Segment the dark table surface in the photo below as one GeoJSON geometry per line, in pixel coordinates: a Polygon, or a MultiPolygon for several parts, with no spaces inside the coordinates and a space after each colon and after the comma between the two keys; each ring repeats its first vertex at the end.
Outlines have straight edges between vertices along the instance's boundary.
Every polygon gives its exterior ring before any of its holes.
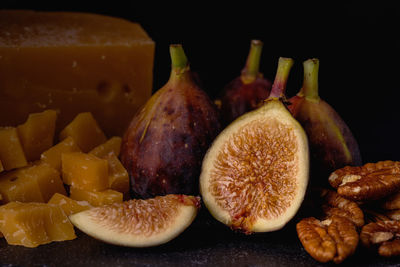
{"type": "MultiPolygon", "coordinates": [[[[284,229],[274,232],[249,235],[233,232],[227,227],[214,220],[203,207],[197,218],[189,228],[175,239],[161,246],[150,248],[130,248],[111,245],[98,241],[77,230],[77,237],[74,241],[56,242],[34,248],[28,248],[7,245],[4,239],[0,240],[0,266],[6,266],[141,266],[272,266],[309,266],[336,265],[332,263],[321,264],[311,258],[303,248],[296,235],[295,223],[299,218],[294,218],[284,229]]],[[[400,266],[400,258],[385,259],[378,256],[373,252],[367,251],[359,247],[356,254],[346,260],[341,266],[400,266]]]]}

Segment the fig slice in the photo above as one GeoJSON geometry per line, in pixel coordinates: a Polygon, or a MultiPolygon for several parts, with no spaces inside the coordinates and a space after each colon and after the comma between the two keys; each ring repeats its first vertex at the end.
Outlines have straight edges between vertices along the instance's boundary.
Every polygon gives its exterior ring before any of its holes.
{"type": "Polygon", "coordinates": [[[216,219],[234,229],[245,233],[274,231],[283,227],[296,213],[303,201],[308,181],[309,159],[307,138],[301,126],[292,116],[283,102],[286,83],[293,60],[288,58],[280,58],[277,72],[270,96],[260,108],[242,115],[221,132],[215,140],[204,158],[200,178],[200,191],[205,205],[216,219]]]}
{"type": "Polygon", "coordinates": [[[88,235],[107,243],[124,246],[133,247],[147,247],[160,245],[169,241],[181,234],[192,222],[196,216],[200,205],[200,198],[192,196],[171,194],[164,196],[158,196],[154,198],[144,200],[140,199],[135,199],[123,202],[94,208],[74,214],[69,217],[73,225],[88,235]]]}

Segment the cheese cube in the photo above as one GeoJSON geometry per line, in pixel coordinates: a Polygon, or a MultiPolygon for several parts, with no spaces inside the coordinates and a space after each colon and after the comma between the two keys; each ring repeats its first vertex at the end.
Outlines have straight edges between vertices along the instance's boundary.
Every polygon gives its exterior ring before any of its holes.
{"type": "Polygon", "coordinates": [[[117,157],[119,156],[121,147],[122,139],[121,137],[116,136],[111,138],[104,143],[92,149],[89,153],[101,158],[105,157],[106,156],[111,153],[115,154],[117,157]]]}
{"type": "Polygon", "coordinates": [[[77,144],[80,149],[84,152],[88,152],[95,147],[103,143],[107,140],[105,135],[90,112],[84,112],[86,113],[81,113],[76,116],[73,121],[69,124],[61,131],[59,139],[62,140],[68,137],[72,137],[77,144]]]}
{"type": "Polygon", "coordinates": [[[70,197],[75,200],[83,201],[87,201],[88,202],[92,205],[97,207],[98,206],[106,205],[115,203],[119,203],[123,201],[123,194],[114,190],[109,189],[102,191],[96,192],[84,190],[79,189],[72,186],[70,189],[70,197]]]}
{"type": "Polygon", "coordinates": [[[86,210],[92,208],[92,206],[86,201],[78,201],[70,198],[64,195],[57,193],[53,195],[53,197],[49,200],[48,204],[59,206],[64,212],[67,216],[71,215],[78,212],[86,210]]]}
{"type": "Polygon", "coordinates": [[[42,152],[50,148],[53,144],[56,122],[57,115],[56,111],[52,110],[47,110],[40,113],[34,113],[30,114],[27,120],[24,124],[17,126],[18,135],[20,139],[25,155],[28,161],[33,161],[39,159],[42,152]]]}
{"type": "Polygon", "coordinates": [[[107,160],[99,158],[90,154],[86,154],[81,152],[74,152],[62,154],[62,175],[64,183],[75,187],[82,190],[95,191],[101,191],[107,189],[109,185],[108,174],[108,164],[107,160]]]}
{"type": "Polygon", "coordinates": [[[61,171],[61,155],[64,153],[76,152],[80,152],[81,151],[72,137],[69,136],[62,141],[52,147],[41,154],[41,158],[40,159],[42,162],[47,164],[59,171],[61,171]]]}
{"type": "Polygon", "coordinates": [[[16,245],[21,245],[27,247],[36,247],[42,244],[46,244],[55,241],[73,240],[76,237],[73,226],[69,221],[67,217],[60,207],[55,206],[42,203],[29,203],[11,202],[0,207],[0,230],[3,234],[9,244],[16,245]]]}
{"type": "Polygon", "coordinates": [[[5,127],[0,129],[0,160],[5,170],[10,170],[16,168],[23,167],[27,165],[27,161],[17,132],[16,128],[12,127],[5,127]]]}

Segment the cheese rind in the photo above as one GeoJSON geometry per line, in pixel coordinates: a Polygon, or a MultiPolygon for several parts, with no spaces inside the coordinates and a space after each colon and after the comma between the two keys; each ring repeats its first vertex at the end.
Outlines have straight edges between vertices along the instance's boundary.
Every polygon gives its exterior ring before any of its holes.
{"type": "Polygon", "coordinates": [[[78,113],[90,111],[108,136],[121,136],[135,113],[151,95],[153,74],[153,65],[155,44],[139,24],[116,18],[93,14],[60,12],[45,12],[0,10],[0,126],[17,125],[23,123],[29,113],[40,112],[46,109],[60,110],[57,122],[57,132],[66,126],[78,113]]]}

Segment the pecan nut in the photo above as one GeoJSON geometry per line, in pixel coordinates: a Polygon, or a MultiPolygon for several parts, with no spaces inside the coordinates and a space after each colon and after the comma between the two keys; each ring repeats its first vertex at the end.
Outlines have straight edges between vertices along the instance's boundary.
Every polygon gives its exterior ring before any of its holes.
{"type": "Polygon", "coordinates": [[[400,192],[398,192],[390,196],[384,200],[381,206],[384,209],[389,210],[393,210],[400,209],[400,192]]]}
{"type": "Polygon", "coordinates": [[[336,263],[340,263],[355,252],[358,244],[359,238],[355,225],[348,219],[338,216],[330,216],[327,220],[321,221],[313,217],[302,219],[296,226],[296,228],[300,241],[307,252],[316,260],[324,263],[332,260],[336,263]]]}
{"type": "Polygon", "coordinates": [[[396,256],[400,255],[400,221],[389,220],[391,221],[379,221],[374,223],[370,223],[364,226],[361,231],[360,236],[361,243],[365,246],[370,248],[373,247],[378,247],[378,252],[380,256],[389,257],[396,256]]]}
{"type": "Polygon", "coordinates": [[[380,161],[382,162],[364,164],[364,166],[358,167],[347,166],[332,173],[329,178],[329,182],[333,187],[337,189],[338,194],[348,199],[355,201],[361,201],[376,200],[390,195],[400,190],[400,162],[390,161],[380,161]]]}
{"type": "Polygon", "coordinates": [[[350,220],[358,227],[364,226],[364,216],[363,212],[358,205],[358,204],[339,195],[335,191],[324,189],[320,189],[320,196],[323,201],[322,208],[324,213],[328,216],[332,216],[334,215],[344,217],[350,220]]]}
{"type": "Polygon", "coordinates": [[[376,211],[371,209],[364,208],[363,211],[365,215],[365,218],[368,223],[372,222],[387,221],[391,220],[391,218],[386,214],[380,211],[376,211]]]}
{"type": "Polygon", "coordinates": [[[393,220],[400,221],[400,209],[396,209],[398,210],[390,210],[385,212],[385,214],[389,219],[387,220],[393,220]]]}

